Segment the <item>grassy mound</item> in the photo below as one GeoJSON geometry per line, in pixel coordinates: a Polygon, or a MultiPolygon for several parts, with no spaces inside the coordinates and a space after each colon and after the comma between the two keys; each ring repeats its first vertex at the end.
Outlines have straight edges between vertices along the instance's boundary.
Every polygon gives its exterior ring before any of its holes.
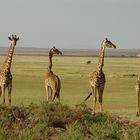
{"type": "Polygon", "coordinates": [[[94,117],[91,113],[91,109],[84,104],[78,105],[73,108],[59,104],[49,104],[45,102],[38,106],[34,104],[30,104],[30,106],[26,107],[22,106],[18,107],[16,106],[8,107],[4,106],[0,106],[0,139],[5,140],[38,140],[53,139],[58,140],[56,139],[67,140],[91,139],[98,140],[118,140],[122,139],[131,140],[133,139],[138,140],[140,139],[140,124],[138,123],[131,122],[125,119],[119,118],[121,117],[111,115],[107,113],[97,113],[94,117]]]}

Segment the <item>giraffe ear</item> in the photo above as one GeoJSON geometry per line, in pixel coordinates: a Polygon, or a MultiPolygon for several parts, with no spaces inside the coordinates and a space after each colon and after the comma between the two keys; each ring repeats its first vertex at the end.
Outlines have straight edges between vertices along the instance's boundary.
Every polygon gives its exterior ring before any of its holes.
{"type": "Polygon", "coordinates": [[[17,41],[20,40],[19,37],[15,40],[17,41]]]}
{"type": "Polygon", "coordinates": [[[9,40],[12,40],[11,37],[8,37],[9,40]]]}

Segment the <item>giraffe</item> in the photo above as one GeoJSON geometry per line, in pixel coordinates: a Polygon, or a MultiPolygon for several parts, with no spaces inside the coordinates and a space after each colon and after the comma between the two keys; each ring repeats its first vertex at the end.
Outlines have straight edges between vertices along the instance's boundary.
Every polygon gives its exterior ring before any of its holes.
{"type": "Polygon", "coordinates": [[[55,99],[55,97],[57,97],[60,103],[60,96],[61,82],[59,77],[53,73],[52,68],[52,60],[53,54],[57,54],[60,55],[58,54],[62,55],[62,52],[60,51],[56,48],[55,47],[54,45],[49,51],[49,63],[47,72],[45,78],[45,85],[47,96],[47,101],[48,103],[50,99],[51,101],[55,99]],[[51,92],[49,96],[49,91],[51,92]],[[52,100],[52,96],[53,94],[53,98],[52,100]]]}
{"type": "Polygon", "coordinates": [[[138,106],[136,116],[140,116],[140,75],[139,73],[136,83],[136,92],[138,100],[138,106]]]}
{"type": "Polygon", "coordinates": [[[10,70],[11,68],[12,60],[14,51],[16,44],[19,39],[20,38],[15,35],[12,35],[12,37],[8,37],[8,38],[11,42],[9,50],[6,58],[4,62],[0,71],[0,96],[2,95],[3,104],[5,104],[5,89],[8,88],[8,93],[9,105],[11,105],[11,99],[12,83],[12,75],[10,70]]]}
{"type": "Polygon", "coordinates": [[[93,109],[92,114],[95,114],[95,111],[97,99],[97,90],[98,92],[98,99],[100,106],[100,111],[101,113],[103,109],[102,105],[103,97],[103,93],[105,85],[106,79],[105,80],[105,75],[103,71],[104,61],[105,49],[108,48],[116,48],[116,46],[110,41],[106,38],[102,41],[101,46],[101,48],[99,56],[99,60],[95,71],[91,74],[89,82],[91,90],[91,92],[85,100],[86,101],[92,94],[93,98],[93,109]]]}

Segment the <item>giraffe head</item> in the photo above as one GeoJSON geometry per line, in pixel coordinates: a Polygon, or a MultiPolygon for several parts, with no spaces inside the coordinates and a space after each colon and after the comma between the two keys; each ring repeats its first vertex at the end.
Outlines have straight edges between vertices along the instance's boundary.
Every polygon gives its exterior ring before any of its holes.
{"type": "Polygon", "coordinates": [[[105,48],[116,48],[116,46],[110,41],[106,38],[102,41],[102,47],[105,48]]]}
{"type": "Polygon", "coordinates": [[[19,39],[19,37],[17,37],[17,36],[12,34],[12,37],[8,37],[8,38],[11,42],[12,47],[13,46],[16,46],[16,44],[19,39]]]}
{"type": "Polygon", "coordinates": [[[63,55],[61,54],[63,53],[56,48],[55,47],[54,45],[50,50],[50,53],[59,55],[63,55]]]}

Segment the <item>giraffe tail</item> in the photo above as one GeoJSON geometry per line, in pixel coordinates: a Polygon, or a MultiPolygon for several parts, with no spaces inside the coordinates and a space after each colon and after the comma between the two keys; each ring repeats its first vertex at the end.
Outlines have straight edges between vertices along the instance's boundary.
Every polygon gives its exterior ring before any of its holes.
{"type": "Polygon", "coordinates": [[[58,96],[58,92],[55,92],[53,99],[54,100],[56,99],[54,98],[58,96]]]}
{"type": "Polygon", "coordinates": [[[53,99],[54,101],[55,99],[55,97],[60,98],[60,91],[56,91],[58,92],[55,92],[53,99]]]}
{"type": "Polygon", "coordinates": [[[91,92],[85,99],[84,101],[86,101],[92,94],[91,92]]]}
{"type": "Polygon", "coordinates": [[[53,99],[54,101],[56,96],[58,99],[60,98],[60,94],[61,84],[59,77],[57,77],[58,79],[58,85],[57,90],[54,95],[53,99]]]}

